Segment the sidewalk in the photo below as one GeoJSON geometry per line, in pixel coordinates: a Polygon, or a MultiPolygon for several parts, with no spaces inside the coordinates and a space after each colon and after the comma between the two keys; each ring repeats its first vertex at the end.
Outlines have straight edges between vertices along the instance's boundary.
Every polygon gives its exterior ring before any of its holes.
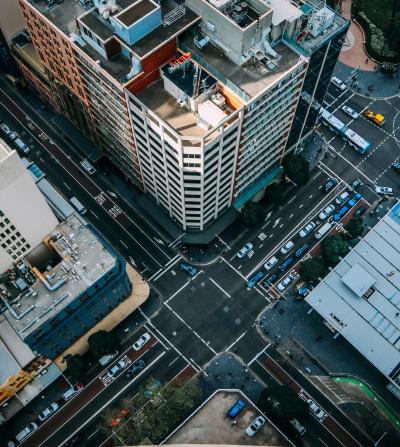
{"type": "MultiPolygon", "coordinates": [[[[391,74],[386,74],[379,71],[379,64],[371,59],[365,50],[364,41],[364,34],[362,28],[357,22],[351,21],[351,26],[346,36],[338,61],[336,65],[334,75],[347,82],[355,72],[357,76],[358,88],[353,89],[354,92],[372,98],[388,98],[399,94],[400,90],[400,75],[399,70],[395,75],[391,74]],[[373,84],[373,89],[371,93],[367,87],[373,84]]],[[[347,19],[351,20],[351,0],[343,0],[342,5],[342,15],[347,19]]]]}

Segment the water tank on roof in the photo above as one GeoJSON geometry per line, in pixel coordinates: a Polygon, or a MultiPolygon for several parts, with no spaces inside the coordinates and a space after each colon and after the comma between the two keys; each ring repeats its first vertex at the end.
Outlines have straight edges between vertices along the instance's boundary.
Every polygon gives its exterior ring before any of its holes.
{"type": "Polygon", "coordinates": [[[321,34],[333,24],[335,16],[334,12],[328,8],[324,7],[313,14],[308,21],[307,25],[310,31],[309,31],[312,36],[315,37],[319,36],[321,34]]]}

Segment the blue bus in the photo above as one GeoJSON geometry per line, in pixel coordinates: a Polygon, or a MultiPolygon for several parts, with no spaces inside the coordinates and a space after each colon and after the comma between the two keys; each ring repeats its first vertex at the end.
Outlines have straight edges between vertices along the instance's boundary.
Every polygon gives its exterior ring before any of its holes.
{"type": "Polygon", "coordinates": [[[325,109],[321,107],[320,121],[332,131],[340,136],[345,141],[356,150],[360,153],[363,154],[367,153],[370,147],[370,143],[364,139],[352,130],[346,126],[343,122],[331,114],[325,109]]]}

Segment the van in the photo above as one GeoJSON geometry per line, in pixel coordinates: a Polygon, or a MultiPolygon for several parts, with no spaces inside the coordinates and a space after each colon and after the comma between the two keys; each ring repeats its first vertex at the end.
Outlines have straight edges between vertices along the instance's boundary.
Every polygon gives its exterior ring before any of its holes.
{"type": "Polygon", "coordinates": [[[96,170],[91,164],[88,160],[85,159],[80,162],[80,164],[85,171],[92,175],[96,172],[96,170]]]}
{"type": "Polygon", "coordinates": [[[290,419],[290,423],[300,435],[301,436],[303,436],[307,431],[305,427],[296,419],[295,418],[291,420],[290,419]]]}
{"type": "Polygon", "coordinates": [[[29,153],[29,149],[27,145],[19,138],[18,138],[14,141],[17,147],[22,150],[25,154],[29,153]]]}
{"type": "Polygon", "coordinates": [[[332,83],[338,88],[342,91],[345,91],[347,87],[346,88],[346,84],[343,81],[336,77],[332,77],[331,80],[332,83]]]}
{"type": "Polygon", "coordinates": [[[72,197],[70,200],[71,203],[78,212],[82,215],[84,215],[87,211],[86,209],[76,197],[72,197]]]}
{"type": "Polygon", "coordinates": [[[19,442],[23,441],[26,437],[35,431],[38,427],[38,426],[35,422],[31,422],[21,431],[16,435],[16,440],[19,442]]]}
{"type": "Polygon", "coordinates": [[[332,226],[332,224],[328,222],[327,222],[315,232],[315,235],[314,235],[316,239],[320,239],[331,230],[332,226]]]}
{"type": "Polygon", "coordinates": [[[115,351],[117,352],[111,354],[105,355],[99,359],[99,361],[100,365],[104,366],[111,362],[112,359],[114,358],[118,355],[118,351],[115,351]]]}

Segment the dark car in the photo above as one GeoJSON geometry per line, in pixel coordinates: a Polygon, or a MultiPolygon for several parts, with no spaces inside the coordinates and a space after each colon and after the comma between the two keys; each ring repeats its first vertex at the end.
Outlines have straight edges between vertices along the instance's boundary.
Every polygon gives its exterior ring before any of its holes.
{"type": "Polygon", "coordinates": [[[363,205],[361,205],[361,206],[357,208],[353,215],[354,217],[361,216],[367,211],[367,207],[363,205]]]}
{"type": "Polygon", "coordinates": [[[265,272],[259,271],[252,277],[247,281],[247,285],[250,289],[254,287],[263,277],[265,272]]]}
{"type": "Polygon", "coordinates": [[[363,182],[358,178],[357,178],[349,185],[348,189],[351,193],[352,192],[358,187],[363,185],[363,182]]]}
{"type": "Polygon", "coordinates": [[[131,378],[144,368],[145,366],[146,365],[144,360],[138,360],[137,362],[133,363],[131,367],[127,370],[126,374],[126,378],[130,379],[131,378]]]}
{"type": "Polygon", "coordinates": [[[183,262],[182,261],[179,265],[180,270],[181,270],[187,273],[191,276],[195,276],[197,273],[197,269],[193,266],[187,263],[183,262]]]}
{"type": "Polygon", "coordinates": [[[400,172],[400,162],[396,162],[392,164],[391,167],[398,172],[400,172]]]}
{"type": "Polygon", "coordinates": [[[332,189],[338,184],[338,180],[334,178],[330,178],[326,184],[325,184],[323,188],[324,192],[328,192],[332,189]]]}
{"type": "Polygon", "coordinates": [[[274,281],[278,278],[278,275],[274,273],[275,274],[270,275],[265,281],[265,283],[269,286],[271,286],[274,281]]]}
{"type": "Polygon", "coordinates": [[[289,257],[279,266],[279,270],[282,272],[286,271],[289,266],[294,262],[294,258],[290,257],[289,257]]]}
{"type": "Polygon", "coordinates": [[[295,255],[298,258],[302,256],[309,247],[309,244],[306,243],[304,244],[296,250],[295,255]]]}
{"type": "Polygon", "coordinates": [[[82,437],[82,436],[78,434],[67,441],[64,445],[64,447],[70,447],[77,446],[81,445],[82,437]]]}
{"type": "Polygon", "coordinates": [[[395,65],[389,64],[382,64],[380,67],[380,71],[383,73],[387,73],[394,74],[397,72],[397,68],[395,65]]]}

